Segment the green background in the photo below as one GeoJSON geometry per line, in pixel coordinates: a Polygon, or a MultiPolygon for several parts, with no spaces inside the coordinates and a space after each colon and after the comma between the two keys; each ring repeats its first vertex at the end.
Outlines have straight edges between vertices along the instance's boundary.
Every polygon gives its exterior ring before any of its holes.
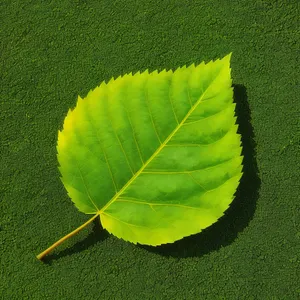
{"type": "Polygon", "coordinates": [[[299,1],[254,1],[242,0],[162,1],[106,0],[40,1],[2,0],[0,6],[1,83],[0,112],[0,299],[171,299],[300,299],[299,277],[300,229],[299,225],[300,161],[299,47],[300,43],[299,20],[299,1]],[[234,201],[223,218],[201,233],[171,244],[155,248],[134,245],[118,239],[101,229],[98,220],[59,247],[42,263],[34,257],[60,238],[85,222],[90,217],[79,212],[71,202],[59,178],[56,155],[57,135],[69,108],[75,107],[78,95],[83,97],[103,81],[129,72],[163,70],[223,57],[233,51],[231,63],[237,114],[244,148],[244,174],[234,201]]]}

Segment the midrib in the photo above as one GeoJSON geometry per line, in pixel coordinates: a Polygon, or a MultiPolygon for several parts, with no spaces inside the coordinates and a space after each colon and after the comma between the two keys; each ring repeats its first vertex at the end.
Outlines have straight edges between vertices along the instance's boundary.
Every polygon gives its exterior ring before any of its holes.
{"type": "MultiPolygon", "coordinates": [[[[221,70],[219,72],[211,83],[206,89],[199,99],[190,110],[183,119],[166,139],[158,148],[139,170],[134,175],[120,190],[120,191],[116,193],[114,197],[101,209],[96,213],[100,215],[102,213],[117,199],[126,189],[143,171],[147,166],[165,146],[181,127],[199,104],[202,100],[210,85],[212,85],[218,76],[221,70]]],[[[189,91],[188,93],[188,97],[190,98],[189,91]]]]}

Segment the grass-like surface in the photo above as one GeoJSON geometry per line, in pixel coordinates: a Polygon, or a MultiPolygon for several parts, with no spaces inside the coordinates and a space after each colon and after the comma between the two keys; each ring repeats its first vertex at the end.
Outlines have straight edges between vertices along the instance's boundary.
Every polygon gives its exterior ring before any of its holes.
{"type": "Polygon", "coordinates": [[[300,39],[298,17],[300,1],[214,1],[210,0],[196,1],[179,0],[169,1],[105,1],[101,0],[41,1],[2,0],[0,4],[1,87],[0,108],[0,299],[8,300],[21,299],[123,299],[300,299],[300,289],[296,282],[299,277],[300,229],[299,225],[300,163],[299,45],[300,39]],[[89,217],[77,211],[68,196],[59,178],[56,155],[57,134],[69,109],[75,106],[78,94],[83,97],[100,82],[133,71],[172,69],[182,66],[223,57],[233,51],[231,62],[238,119],[243,141],[245,160],[244,174],[236,198],[224,217],[200,234],[186,238],[173,244],[156,248],[136,246],[118,239],[101,229],[98,221],[58,248],[42,264],[35,256],[54,242],[86,221],[89,217]]]}

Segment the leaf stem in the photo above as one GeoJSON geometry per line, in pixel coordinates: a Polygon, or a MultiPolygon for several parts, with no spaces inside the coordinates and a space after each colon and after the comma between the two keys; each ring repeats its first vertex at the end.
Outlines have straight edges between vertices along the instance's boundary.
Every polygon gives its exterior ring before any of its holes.
{"type": "Polygon", "coordinates": [[[55,248],[61,244],[66,240],[71,237],[77,233],[85,227],[95,219],[99,214],[96,214],[90,219],[86,222],[73,231],[62,238],[56,242],[44,251],[40,253],[40,254],[36,256],[39,260],[41,260],[55,248]]]}

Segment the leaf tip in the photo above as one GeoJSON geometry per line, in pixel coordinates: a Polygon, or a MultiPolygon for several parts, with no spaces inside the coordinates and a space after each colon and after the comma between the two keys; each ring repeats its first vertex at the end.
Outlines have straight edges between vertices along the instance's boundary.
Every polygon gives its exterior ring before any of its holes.
{"type": "Polygon", "coordinates": [[[232,53],[231,51],[230,53],[226,55],[223,59],[223,61],[228,62],[228,64],[230,64],[232,53]]]}

